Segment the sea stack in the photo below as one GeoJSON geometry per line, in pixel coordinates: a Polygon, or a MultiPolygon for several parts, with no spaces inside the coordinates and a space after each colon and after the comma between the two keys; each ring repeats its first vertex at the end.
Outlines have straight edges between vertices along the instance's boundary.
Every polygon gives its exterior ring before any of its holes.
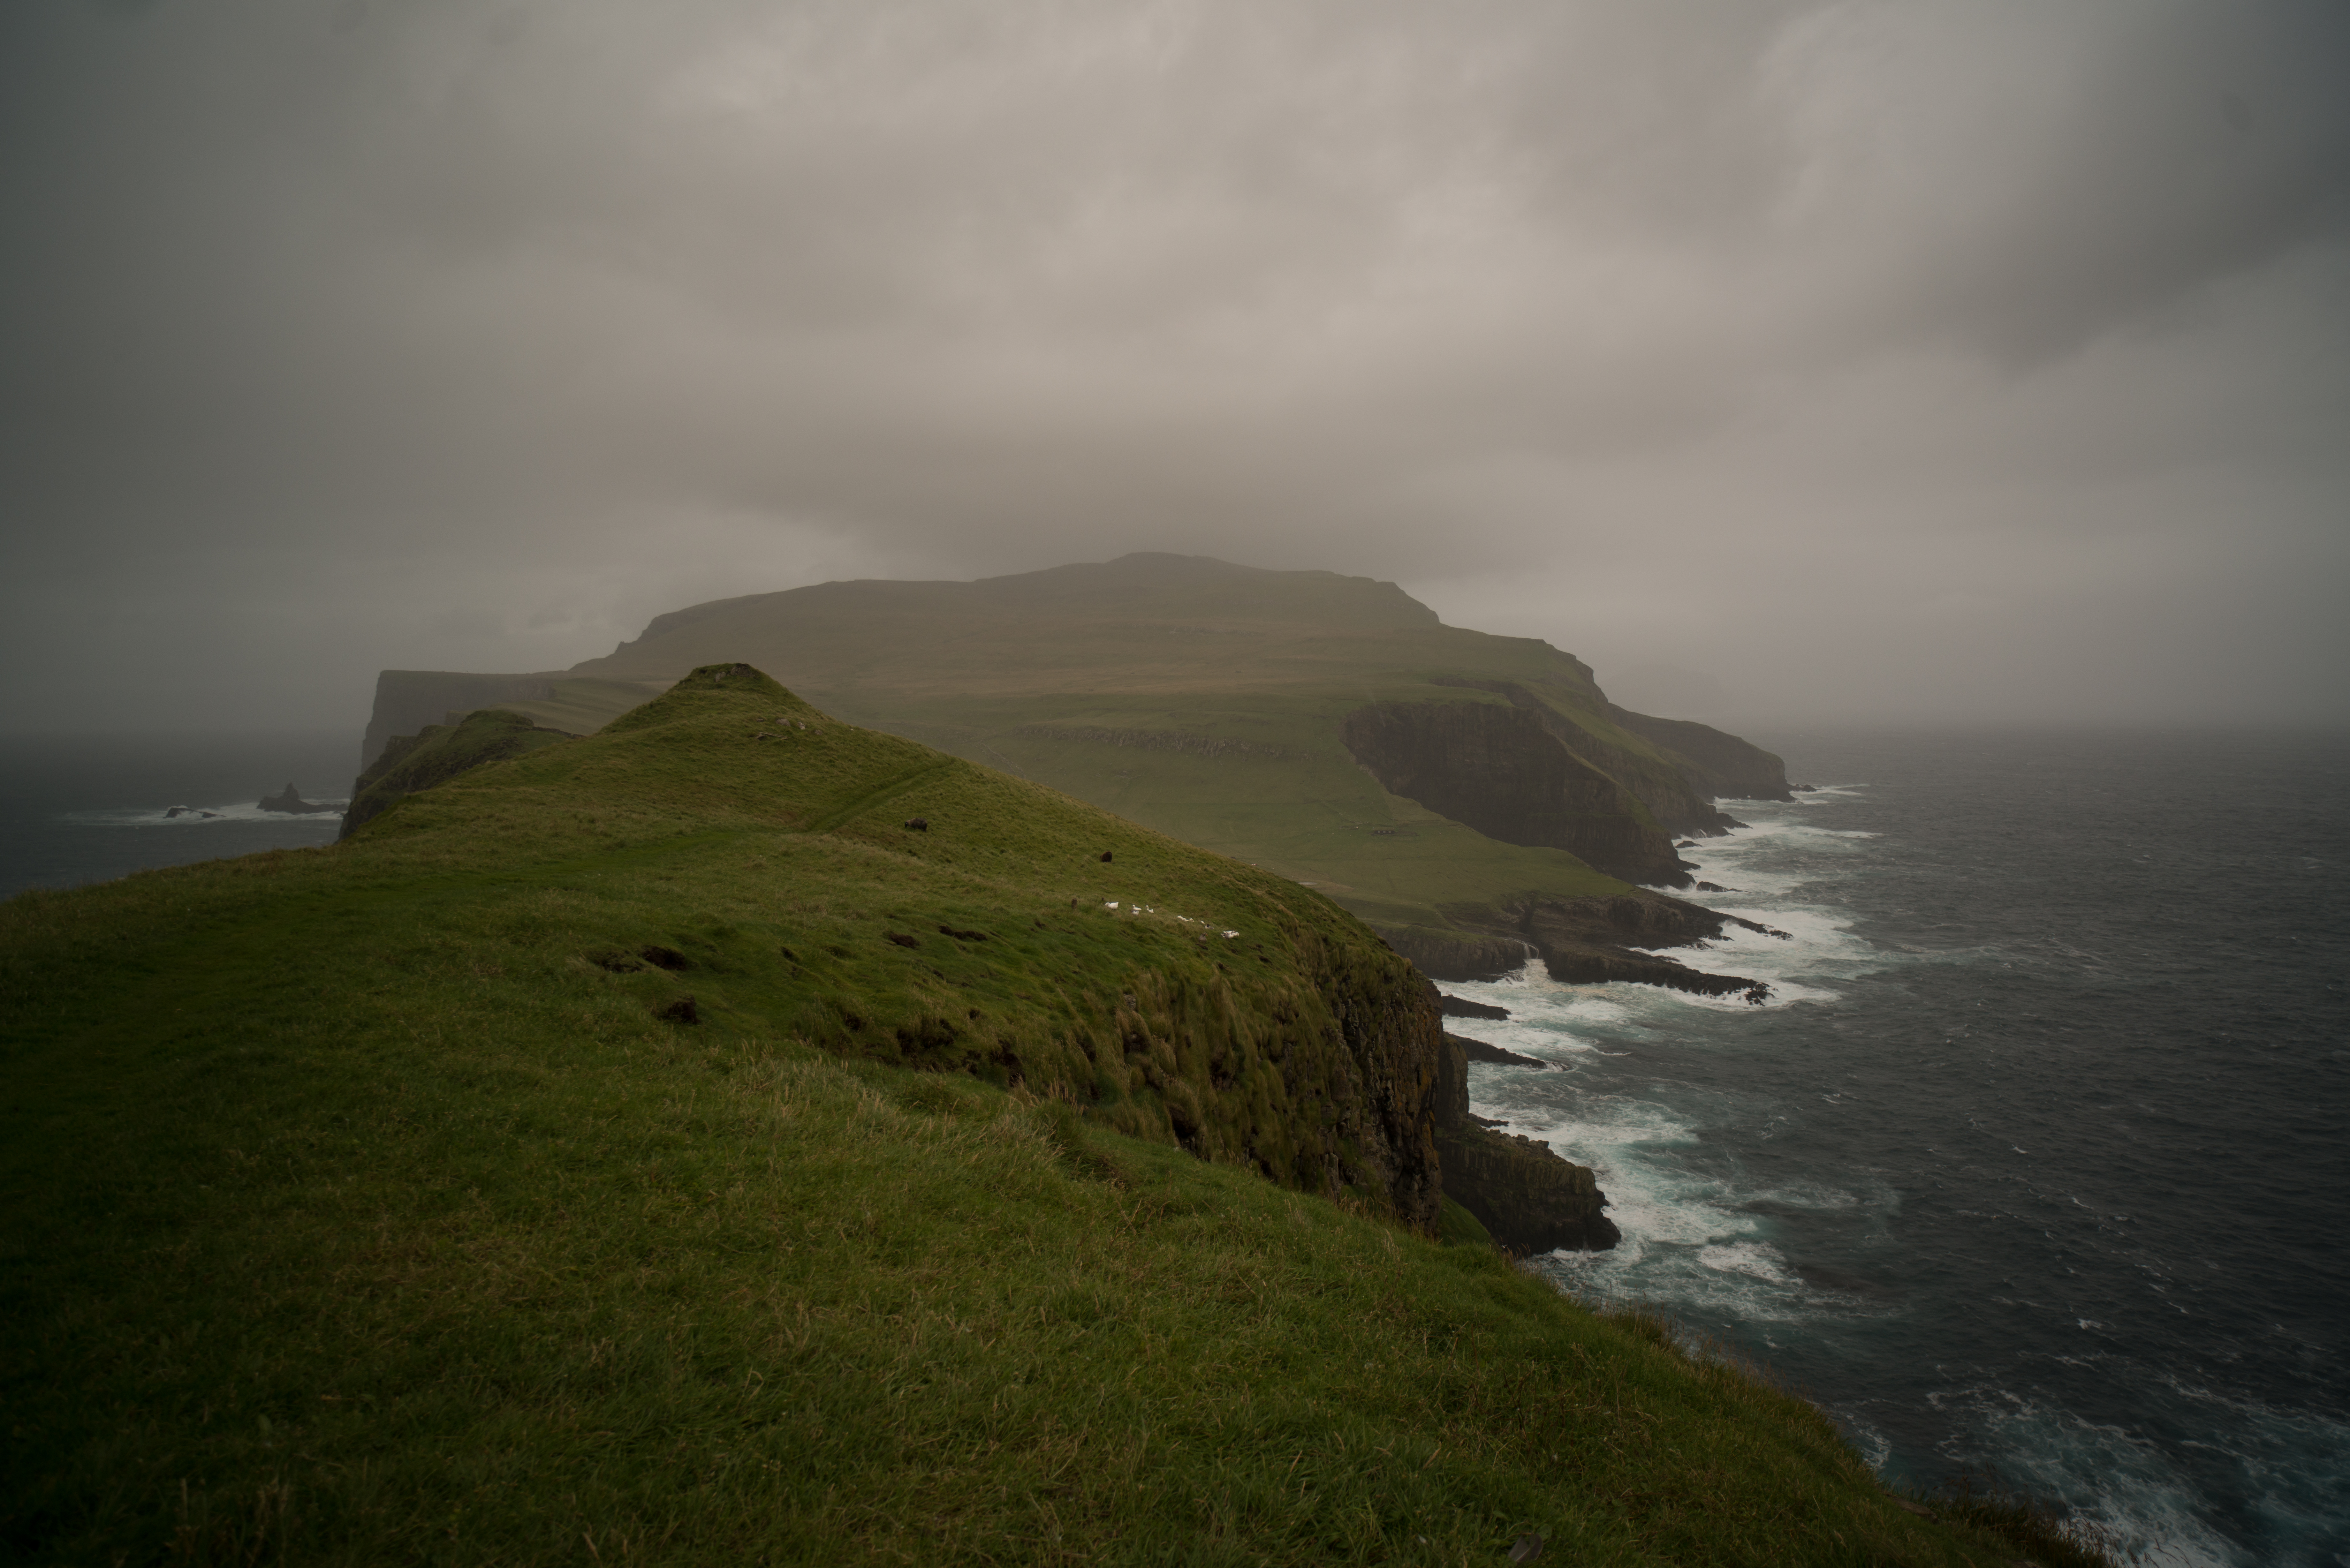
{"type": "Polygon", "coordinates": [[[293,783],[289,781],[279,794],[263,797],[257,804],[259,809],[270,812],[293,815],[306,815],[339,812],[340,808],[334,805],[306,802],[301,796],[293,783]]]}

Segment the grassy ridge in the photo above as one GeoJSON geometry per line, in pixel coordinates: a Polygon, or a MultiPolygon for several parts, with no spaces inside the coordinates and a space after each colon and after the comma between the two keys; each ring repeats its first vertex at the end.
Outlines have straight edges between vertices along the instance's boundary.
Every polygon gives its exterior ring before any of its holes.
{"type": "MultiPolygon", "coordinates": [[[[1226,1012],[1228,1055],[1344,1035],[1328,1012],[1393,964],[1347,917],[1313,894],[895,739],[834,725],[766,683],[705,678],[594,741],[557,744],[407,798],[347,845],[169,870],[1,904],[0,1401],[8,1410],[0,1541],[17,1560],[101,1563],[1492,1562],[1520,1532],[1551,1537],[1544,1562],[1991,1564],[2013,1553],[1980,1525],[1918,1519],[1883,1494],[1816,1410],[1721,1367],[1694,1366],[1638,1325],[1597,1319],[1479,1247],[1444,1247],[1370,1213],[1375,1194],[1330,1202],[1264,1181],[1238,1147],[1215,1164],[1176,1147],[1163,1086],[1213,1066],[1181,1045],[1211,1031],[1149,986],[1188,972],[1226,1012]],[[1055,1081],[1037,1064],[1082,1037],[1117,1043],[1115,1094],[1055,1081]],[[1004,1038],[1033,1057],[1017,1090],[985,1081],[1004,1038]]],[[[1323,1105],[1286,1104],[1295,1149],[1315,1149],[1323,1105]]]]}
{"type": "Polygon", "coordinates": [[[1414,1021],[1432,1040],[1433,1005],[1409,969],[1326,901],[1087,806],[901,739],[839,724],[743,666],[712,666],[588,742],[557,745],[404,800],[366,833],[345,885],[359,898],[378,867],[397,880],[402,900],[435,901],[436,940],[516,950],[514,971],[476,977],[520,1008],[562,994],[609,1022],[646,1010],[929,1070],[959,1070],[1077,1101],[1102,1124],[1318,1191],[1352,1190],[1376,1210],[1397,1204],[1395,1163],[1427,1167],[1422,1194],[1401,1199],[1408,1218],[1433,1202],[1432,1132],[1417,1108],[1435,1079],[1435,1048],[1399,1049],[1414,1021]],[[482,924],[484,874],[514,898],[532,889],[536,920],[520,932],[482,924]]]}

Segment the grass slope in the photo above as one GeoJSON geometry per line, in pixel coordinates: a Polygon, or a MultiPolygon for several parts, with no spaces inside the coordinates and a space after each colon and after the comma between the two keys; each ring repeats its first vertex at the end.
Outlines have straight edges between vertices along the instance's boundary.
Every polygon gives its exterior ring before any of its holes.
{"type": "MultiPolygon", "coordinates": [[[[1880,1490],[1816,1410],[1722,1366],[1693,1365],[1638,1322],[1596,1318],[1479,1246],[1442,1246],[1372,1215],[1114,1128],[1148,1091],[1061,1099],[900,1064],[905,1023],[931,1065],[991,1066],[985,1042],[923,1039],[920,1021],[981,1011],[1044,1050],[1118,1012],[1173,1037],[1147,992],[1189,966],[1224,967],[1231,1044],[1305,1029],[1273,1017],[1393,964],[1346,915],[1314,895],[901,741],[831,724],[763,682],[702,680],[591,741],[551,746],[409,796],[348,844],[161,871],[1,904],[0,1399],[8,1410],[0,1545],[14,1560],[69,1563],[1495,1563],[1523,1532],[1548,1536],[1544,1560],[1586,1563],[1992,1564],[2012,1557],[2012,1537],[1968,1519],[1919,1519],[1880,1490]],[[702,1023],[660,1017],[691,986],[702,1023]],[[940,826],[910,836],[895,822],[921,808],[940,826]],[[1167,914],[1112,916],[1104,894],[1167,914]],[[985,923],[985,943],[932,929],[985,923]]],[[[2090,1561],[2043,1542],[2037,1561],[2090,1561]]]]}
{"type": "MultiPolygon", "coordinates": [[[[588,741],[563,742],[400,801],[357,841],[369,846],[349,876],[425,866],[465,867],[442,920],[460,929],[483,867],[549,895],[533,954],[608,1011],[664,1012],[899,1064],[962,1071],[1079,1101],[1103,1124],[1317,1190],[1354,1189],[1375,1209],[1391,1204],[1378,1146],[1394,1129],[1358,1126],[1327,1097],[1377,1098],[1390,1020],[1433,1024],[1432,1004],[1413,972],[1326,900],[1064,797],[899,738],[840,724],[744,666],[711,666],[588,741]]],[[[425,769],[444,751],[462,761],[514,715],[484,711],[399,765],[425,769]]],[[[1405,1099],[1424,1099],[1437,1066],[1430,1046],[1420,1084],[1403,1085],[1405,1099]]],[[[474,943],[511,943],[503,929],[467,932],[474,943]]],[[[1428,1129],[1403,1129],[1432,1160],[1428,1129]]],[[[519,997],[553,973],[530,971],[519,997]]]]}

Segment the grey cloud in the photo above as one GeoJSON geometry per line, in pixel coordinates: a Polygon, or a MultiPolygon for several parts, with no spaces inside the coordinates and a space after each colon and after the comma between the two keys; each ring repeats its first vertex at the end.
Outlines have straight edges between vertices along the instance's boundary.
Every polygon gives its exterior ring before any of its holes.
{"type": "Polygon", "coordinates": [[[2216,641],[2205,708],[2267,681],[2281,711],[2343,712],[2308,663],[2344,652],[2307,586],[2342,565],[2345,228],[2350,33],[2333,5],[1683,0],[1649,5],[1118,3],[316,5],[268,0],[105,8],[34,0],[0,19],[0,233],[13,263],[0,310],[7,636],[15,726],[51,722],[195,645],[219,675],[177,674],[172,712],[344,720],[380,664],[568,664],[688,599],[847,575],[980,575],[1155,547],[1397,576],[1459,621],[1639,653],[1664,625],[1733,693],[1742,650],[1769,645],[1783,711],[1883,712],[1918,693],[1947,712],[2153,713],[2177,688],[2164,623],[2216,641]],[[2095,678],[2053,687],[2041,671],[2070,648],[2095,678]],[[2165,569],[2099,573],[2099,548],[2165,569]]]}
{"type": "Polygon", "coordinates": [[[1810,123],[1812,150],[1873,197],[1850,210],[1908,265],[1877,272],[1892,322],[1939,323],[2002,355],[2025,361],[2064,354],[2180,295],[2342,230],[2350,214],[2350,106],[2338,88],[2350,51],[2350,13],[2325,4],[2046,7],[2002,1],[1961,11],[1850,6],[1814,19],[1812,70],[1825,69],[1845,90],[1814,82],[1796,115],[1810,123]],[[1879,66],[1862,87],[1848,67],[1857,56],[1879,66]]]}

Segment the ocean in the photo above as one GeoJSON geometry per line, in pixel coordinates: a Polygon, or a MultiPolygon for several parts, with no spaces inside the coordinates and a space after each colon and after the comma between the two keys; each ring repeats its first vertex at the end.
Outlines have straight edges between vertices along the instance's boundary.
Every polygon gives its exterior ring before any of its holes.
{"type": "Polygon", "coordinates": [[[35,887],[62,888],[113,878],[144,868],[333,842],[341,826],[339,814],[292,816],[261,811],[257,803],[292,782],[307,802],[347,804],[359,748],[350,734],[169,734],[47,737],[0,736],[0,898],[35,887]]]}
{"type": "MultiPolygon", "coordinates": [[[[1746,829],[1682,852],[1727,891],[1694,898],[1790,933],[1783,940],[1742,933],[1685,961],[1772,982],[1767,1007],[1631,985],[1561,986],[1536,973],[1444,989],[1513,1010],[1507,1023],[1452,1020],[1454,1029],[1544,1060],[1549,1068],[1471,1067],[1475,1107],[1596,1168],[1625,1240],[1615,1251],[1538,1259],[1534,1265],[1586,1299],[1648,1303],[1823,1405],[1888,1480],[1930,1486],[1966,1471],[2070,1504],[2160,1563],[2350,1565],[2350,1268],[2342,1247],[2350,1179],[2350,735],[1967,733],[1756,735],[1788,757],[1793,777],[1822,786],[1790,804],[1732,803],[1746,829]]],[[[309,800],[342,800],[356,761],[348,735],[0,740],[0,893],[109,878],[147,867],[332,841],[339,818],[270,816],[255,803],[291,780],[309,800]]]]}
{"type": "Polygon", "coordinates": [[[2073,1506],[2158,1563],[2250,1565],[2350,1564],[2350,736],[1954,733],[1763,737],[1814,790],[1791,805],[1729,804],[1747,829],[1681,852],[1726,891],[1695,899],[1791,933],[1785,941],[1743,932],[1685,961],[1769,981],[1777,996],[1762,1009],[1633,985],[1561,986],[1536,973],[1444,990],[1513,1010],[1507,1023],[1451,1020],[1454,1030],[1545,1060],[1551,1067],[1472,1066],[1472,1105],[1596,1169],[1625,1240],[1610,1253],[1555,1255],[1535,1265],[1584,1298],[1649,1304],[1822,1405],[1887,1480],[1932,1487],[1966,1472],[2073,1506]]]}

